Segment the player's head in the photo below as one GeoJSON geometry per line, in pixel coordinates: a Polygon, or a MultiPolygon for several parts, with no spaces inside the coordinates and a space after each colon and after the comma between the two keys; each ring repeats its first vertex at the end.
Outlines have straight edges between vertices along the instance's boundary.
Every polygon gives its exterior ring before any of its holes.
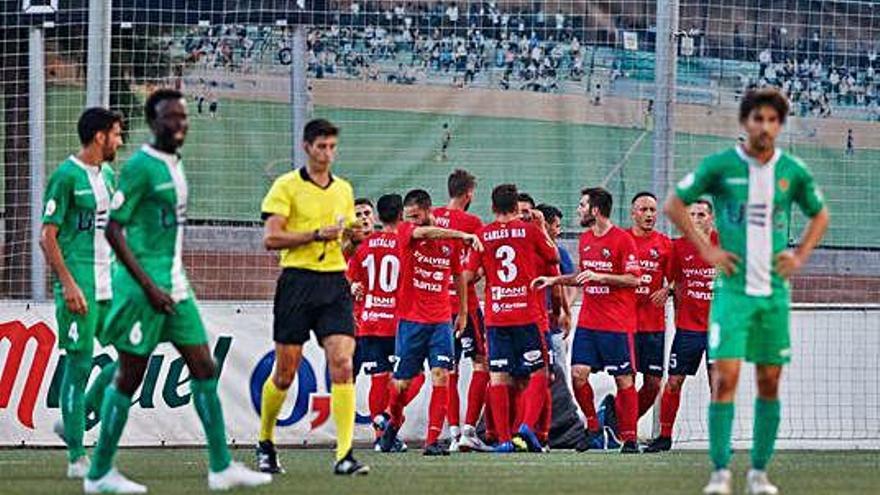
{"type": "Polygon", "coordinates": [[[355,214],[357,221],[362,227],[365,230],[369,232],[373,230],[375,221],[373,203],[367,198],[357,198],[355,201],[355,214]]]}
{"type": "Polygon", "coordinates": [[[593,226],[598,218],[609,218],[613,204],[612,194],[605,189],[598,186],[594,188],[586,188],[581,191],[582,196],[577,209],[581,226],[588,228],[593,226]]]}
{"type": "Polygon", "coordinates": [[[123,125],[124,119],[122,114],[100,107],[93,107],[86,110],[81,114],[77,126],[79,138],[83,148],[94,147],[101,154],[102,162],[111,162],[115,159],[118,148],[123,145],[123,125]]]}
{"type": "Polygon", "coordinates": [[[633,198],[631,204],[631,215],[634,225],[644,232],[652,232],[655,226],[657,217],[657,201],[656,196],[652,193],[647,191],[643,191],[636,194],[633,198]]]}
{"type": "Polygon", "coordinates": [[[388,194],[380,197],[376,205],[377,210],[380,222],[384,225],[394,225],[400,222],[403,217],[403,198],[398,194],[388,194]]]}
{"type": "Polygon", "coordinates": [[[404,219],[414,224],[421,226],[432,225],[431,209],[432,205],[431,198],[428,192],[422,189],[415,189],[408,192],[405,197],[403,202],[404,208],[404,219]]]}
{"type": "Polygon", "coordinates": [[[524,192],[519,192],[517,199],[517,208],[519,213],[522,220],[527,222],[531,221],[532,217],[532,210],[535,206],[535,201],[529,194],[524,192]]]}
{"type": "Polygon", "coordinates": [[[557,207],[547,204],[542,203],[535,207],[535,209],[541,211],[545,220],[545,223],[548,235],[554,240],[558,238],[561,233],[561,221],[563,217],[562,211],[557,207]]]}
{"type": "Polygon", "coordinates": [[[155,139],[155,144],[164,151],[174,152],[184,144],[188,129],[188,114],[186,102],[181,92],[168,88],[163,88],[155,91],[148,97],[145,103],[145,115],[146,121],[155,139]]]}
{"type": "Polygon", "coordinates": [[[512,214],[518,212],[518,198],[519,194],[516,185],[512,184],[502,184],[495,187],[492,192],[492,209],[495,214],[500,215],[512,214]]]}
{"type": "Polygon", "coordinates": [[[713,229],[714,223],[714,215],[713,206],[711,202],[705,199],[699,199],[688,207],[689,214],[695,226],[706,235],[713,229]]]}
{"type": "Polygon", "coordinates": [[[789,104],[787,99],[778,89],[769,87],[747,91],[742,98],[739,109],[739,120],[747,135],[749,147],[756,151],[763,151],[773,148],[776,139],[785,123],[789,110],[789,104]]]}
{"type": "Polygon", "coordinates": [[[313,167],[317,167],[319,171],[328,170],[335,158],[340,129],[326,119],[315,119],[306,123],[303,132],[303,148],[307,155],[310,163],[313,167]]]}
{"type": "Polygon", "coordinates": [[[471,204],[475,193],[476,183],[476,177],[464,169],[455,169],[449,176],[447,182],[448,192],[450,199],[458,199],[464,201],[466,211],[471,204]]]}

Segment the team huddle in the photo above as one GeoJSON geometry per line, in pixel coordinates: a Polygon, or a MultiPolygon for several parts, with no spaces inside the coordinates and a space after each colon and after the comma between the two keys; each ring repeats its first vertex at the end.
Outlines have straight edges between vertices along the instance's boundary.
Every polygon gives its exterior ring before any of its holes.
{"type": "Polygon", "coordinates": [[[515,184],[499,184],[491,190],[492,221],[486,224],[467,211],[478,189],[475,176],[461,169],[448,176],[449,203],[438,208],[424,189],[355,201],[350,183],[331,173],[340,129],[320,118],[305,125],[302,144],[309,162],[277,179],[263,201],[264,245],[278,253],[281,267],[274,304],[275,369],[262,388],[260,431],[256,450],[258,473],[230,460],[207,336],[181,261],[188,189],[179,153],[188,129],[185,99],[175,90],[158,90],[147,100],[145,113],[154,138],[123,165],[117,182],[108,166],[121,143],[121,116],[104,109],[87,109],[79,123],[82,148],[53,174],[46,193],[42,245],[57,278],[56,299],[60,346],[67,352],[61,398],[62,420],[55,428],[68,445],[68,476],[83,478],[86,493],[144,493],[147,488],[122,476],[112,465],[133,395],[142,380],[148,358],[160,341],[173,342],[191,371],[194,403],[207,435],[211,490],[269,483],[272,473],[283,473],[273,436],[277,419],[302,358],[302,347],[314,334],[326,355],[331,385],[331,412],[337,431],[335,474],[366,475],[370,468],[354,459],[355,377],[362,370],[371,377],[368,400],[378,452],[402,452],[408,448],[398,434],[405,422],[404,411],[430,376],[431,386],[423,455],[444,456],[454,452],[545,452],[549,449],[554,368],[570,363],[571,389],[587,426],[577,451],[617,447],[625,454],[669,451],[683,383],[706,360],[710,370],[709,434],[713,472],[704,494],[731,494],[731,440],[736,386],[742,359],[756,364],[758,384],[751,465],[747,478],[749,494],[779,493],[766,474],[780,420],[778,389],[782,367],[790,358],[788,278],[804,265],[828,226],[828,209],[805,164],[774,145],[788,112],[788,103],[776,90],[764,89],[745,94],[739,111],[747,142],[708,157],[678,184],[661,209],[683,235],[673,240],[656,229],[661,208],[653,192],[639,192],[630,201],[632,225],[626,229],[611,223],[612,195],[601,187],[583,188],[576,214],[581,226],[576,265],[559,240],[563,213],[552,205],[538,204],[515,184]],[[106,367],[87,390],[94,339],[117,348],[119,363],[106,367]],[[660,396],[660,434],[645,446],[638,444],[637,423],[660,396]],[[615,379],[616,392],[598,415],[590,375],[602,371],[615,379]],[[798,247],[789,250],[787,234],[792,202],[810,219],[798,247]],[[90,463],[82,446],[85,416],[92,411],[101,419],[101,432],[90,463]],[[473,364],[462,421],[458,368],[464,358],[473,364]],[[676,329],[669,358],[664,358],[667,304],[671,298],[676,329]],[[575,325],[571,309],[579,293],[582,301],[575,325]],[[439,438],[447,425],[450,443],[439,438]]]}

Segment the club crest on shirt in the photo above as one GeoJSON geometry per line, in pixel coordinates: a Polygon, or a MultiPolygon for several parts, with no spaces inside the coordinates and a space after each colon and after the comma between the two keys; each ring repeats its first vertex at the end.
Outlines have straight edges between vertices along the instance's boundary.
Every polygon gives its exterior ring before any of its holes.
{"type": "Polygon", "coordinates": [[[660,256],[658,250],[655,248],[651,248],[649,251],[650,256],[655,259],[658,259],[660,256]]]}
{"type": "Polygon", "coordinates": [[[603,247],[602,252],[603,257],[608,258],[611,256],[611,252],[608,248],[604,248],[603,247]]]}
{"type": "Polygon", "coordinates": [[[449,247],[444,245],[444,246],[441,247],[441,252],[442,252],[444,256],[449,256],[451,253],[451,251],[449,247]]]}
{"type": "Polygon", "coordinates": [[[789,186],[789,182],[786,177],[785,179],[784,177],[778,181],[778,185],[781,191],[785,192],[788,190],[789,186]]]}

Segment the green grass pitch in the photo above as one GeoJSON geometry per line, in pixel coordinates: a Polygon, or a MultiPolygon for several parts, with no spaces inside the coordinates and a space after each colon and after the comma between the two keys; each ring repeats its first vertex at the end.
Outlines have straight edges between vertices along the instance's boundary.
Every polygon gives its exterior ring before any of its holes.
{"type": "MultiPolygon", "coordinates": [[[[394,455],[359,452],[358,458],[372,466],[369,477],[339,478],[331,474],[332,452],[325,450],[288,450],[281,451],[281,461],[288,472],[275,477],[272,485],[250,493],[389,495],[410,493],[424,495],[477,494],[632,494],[636,495],[699,494],[707,479],[709,466],[706,452],[676,451],[659,455],[623,456],[614,452],[577,454],[570,451],[555,451],[545,455],[527,454],[499,455],[481,454],[461,454],[443,458],[425,458],[418,452],[394,455]]],[[[770,468],[771,478],[787,494],[809,495],[876,494],[880,483],[880,453],[861,451],[784,451],[777,453],[770,468]]],[[[152,493],[183,494],[207,493],[206,471],[207,467],[206,453],[200,449],[122,449],[117,457],[120,470],[133,479],[146,484],[152,493]]],[[[63,450],[0,450],[0,492],[7,494],[81,494],[81,482],[64,478],[66,456],[63,450]]],[[[736,493],[743,493],[748,452],[738,452],[734,459],[736,493]]],[[[252,464],[252,451],[241,449],[234,452],[236,459],[252,464]]]]}
{"type": "MultiPolygon", "coordinates": [[[[314,114],[339,123],[343,129],[336,171],[354,184],[356,194],[376,198],[385,192],[404,192],[413,187],[427,187],[440,203],[445,196],[445,178],[454,167],[464,167],[474,172],[481,182],[472,211],[484,218],[490,217],[489,193],[493,184],[514,182],[540,200],[561,206],[567,217],[563,221],[576,228],[574,214],[581,186],[594,185],[606,177],[642,134],[642,130],[530,120],[317,107],[314,114]],[[440,160],[443,123],[451,125],[452,138],[447,160],[440,160]]],[[[189,218],[258,221],[260,202],[275,176],[289,170],[290,106],[280,103],[221,100],[218,119],[196,114],[195,103],[191,102],[192,120],[187,144],[182,151],[191,188],[189,218]]],[[[824,242],[828,245],[880,247],[880,239],[864,226],[880,224],[880,209],[864,208],[880,188],[880,151],[858,150],[853,157],[844,157],[842,135],[840,149],[798,145],[790,149],[810,165],[829,202],[835,220],[824,242]]],[[[50,88],[47,104],[47,160],[50,170],[76,148],[75,122],[85,100],[81,90],[50,88]]],[[[649,134],[630,152],[621,174],[613,177],[608,186],[616,198],[615,221],[629,224],[626,198],[651,186],[652,140],[649,134]]],[[[693,168],[702,156],[732,144],[728,138],[681,134],[676,137],[676,178],[693,168]]],[[[119,155],[123,160],[148,137],[143,122],[132,122],[128,145],[119,155]]],[[[798,233],[803,220],[796,214],[793,235],[798,233]]]]}

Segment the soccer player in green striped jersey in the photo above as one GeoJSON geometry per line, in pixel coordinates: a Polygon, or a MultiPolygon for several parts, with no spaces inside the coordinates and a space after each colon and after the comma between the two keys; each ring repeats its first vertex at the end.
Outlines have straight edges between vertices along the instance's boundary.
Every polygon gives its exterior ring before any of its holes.
{"type": "Polygon", "coordinates": [[[98,337],[112,298],[111,275],[114,265],[112,254],[104,235],[115,181],[114,172],[108,164],[114,160],[118,149],[123,143],[121,114],[102,108],[88,108],[80,117],[77,127],[82,149],[61,163],[49,179],[44,198],[40,245],[55,276],[54,288],[59,346],[65,353],[60,399],[62,419],[55,426],[55,430],[68,446],[67,477],[83,478],[90,467],[83,445],[86,417],[91,411],[98,415],[104,391],[115,371],[115,363],[104,367],[87,392],[86,387],[91,372],[94,339],[98,337]]]}
{"type": "Polygon", "coordinates": [[[183,266],[182,255],[188,196],[184,165],[178,151],[183,144],[188,130],[187,107],[182,94],[175,90],[161,88],[150,95],[145,104],[145,116],[153,136],[153,141],[140,147],[121,169],[118,186],[110,202],[111,211],[105,234],[121,265],[113,277],[115,296],[101,336],[115,347],[119,355],[119,368],[114,385],[108,388],[101,409],[101,430],[84,486],[85,493],[145,493],[147,488],[124,477],[113,466],[113,460],[126,422],[134,393],[141,383],[152,352],[161,341],[171,342],[181,354],[190,371],[192,400],[205,432],[209,456],[208,488],[214,490],[226,490],[234,487],[263,485],[271,481],[271,476],[249,470],[239,463],[232,462],[226,441],[224,418],[217,391],[218,375],[208,344],[208,337],[183,266]]]}
{"type": "Polygon", "coordinates": [[[779,491],[767,478],[766,469],[773,452],[780,419],[779,384],[783,365],[790,361],[790,277],[804,265],[827,229],[829,217],[825,202],[808,168],[800,159],[776,147],[775,142],[785,122],[789,108],[787,99],[775,88],[748,91],[740,102],[739,119],[747,135],[744,143],[705,158],[696,169],[681,180],[666,205],[667,216],[697,248],[704,259],[718,268],[709,326],[709,356],[712,361],[712,397],[709,409],[710,456],[715,470],[704,490],[706,494],[731,494],[731,474],[729,470],[735,393],[742,359],[756,364],[758,397],[755,402],[751,467],[747,477],[747,491],[751,494],[775,494],[779,491]],[[714,246],[693,225],[685,207],[705,195],[711,196],[715,206],[720,246],[714,246]],[[789,223],[793,203],[810,219],[798,247],[788,248],[789,223]]]}

